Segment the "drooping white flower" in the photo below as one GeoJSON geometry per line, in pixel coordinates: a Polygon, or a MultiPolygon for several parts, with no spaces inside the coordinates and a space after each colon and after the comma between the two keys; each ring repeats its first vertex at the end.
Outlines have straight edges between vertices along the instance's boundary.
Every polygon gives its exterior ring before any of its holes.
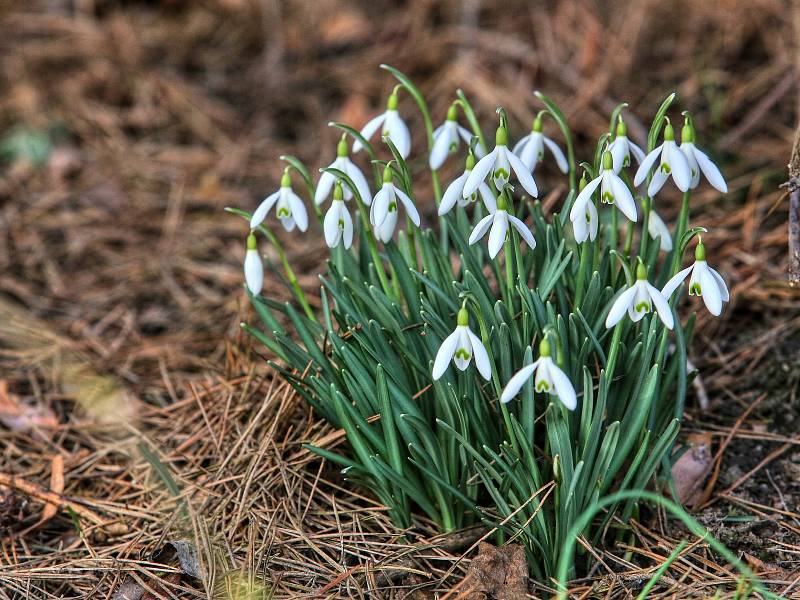
{"type": "Polygon", "coordinates": [[[496,211],[486,216],[477,223],[470,236],[468,241],[470,245],[482,239],[491,226],[488,242],[489,255],[493,260],[499,252],[507,238],[510,223],[517,230],[522,238],[533,250],[536,246],[536,241],[530,229],[519,219],[507,212],[505,196],[501,194],[497,200],[496,211]]]}
{"type": "Polygon", "coordinates": [[[695,262],[690,266],[680,271],[667,282],[662,291],[663,295],[668,299],[691,272],[689,295],[701,296],[710,313],[717,317],[721,314],[723,303],[729,301],[729,294],[727,286],[719,273],[707,265],[704,245],[700,242],[697,246],[695,252],[695,262]]]}
{"type": "MultiPolygon", "coordinates": [[[[350,177],[357,190],[362,202],[368,206],[371,202],[372,198],[368,183],[363,173],[350,159],[348,155],[348,147],[344,135],[337,145],[337,157],[329,166],[329,168],[335,168],[343,172],[350,177]]],[[[326,171],[321,174],[315,193],[314,200],[317,205],[321,204],[329,195],[336,180],[336,175],[326,171]]],[[[344,192],[344,200],[350,200],[353,196],[353,192],[345,185],[344,192]]]]}
{"type": "Polygon", "coordinates": [[[244,263],[244,270],[246,285],[250,292],[254,295],[258,295],[262,289],[263,283],[263,264],[257,246],[256,236],[251,232],[247,238],[247,248],[244,263]]]}
{"type": "Polygon", "coordinates": [[[641,163],[634,179],[634,185],[637,186],[644,182],[651,169],[660,158],[659,165],[653,174],[647,192],[650,197],[654,197],[663,186],[671,174],[676,186],[685,193],[690,187],[691,179],[691,172],[685,155],[675,143],[674,130],[671,124],[667,123],[664,129],[664,142],[649,153],[641,163]]]}
{"type": "Polygon", "coordinates": [[[673,247],[672,236],[667,226],[655,210],[651,208],[648,218],[648,233],[652,239],[660,238],[660,248],[662,251],[669,252],[673,247]]]}
{"type": "Polygon", "coordinates": [[[479,194],[489,213],[493,213],[496,209],[496,203],[491,191],[485,181],[481,182],[477,190],[468,197],[464,197],[463,192],[464,186],[475,164],[475,156],[470,152],[467,157],[464,173],[455,179],[446,189],[442,197],[437,213],[441,216],[447,213],[456,205],[463,207],[470,203],[476,202],[479,194]]]}
{"type": "Polygon", "coordinates": [[[352,244],[353,238],[353,225],[351,217],[345,205],[341,183],[337,181],[334,187],[334,191],[332,203],[323,220],[323,230],[326,242],[329,248],[334,248],[343,243],[345,249],[349,249],[352,244]]]}
{"type": "Polygon", "coordinates": [[[614,171],[618,173],[624,168],[630,166],[631,162],[631,153],[636,159],[637,163],[641,164],[645,158],[645,153],[638,145],[628,139],[627,134],[627,127],[621,117],[620,118],[617,125],[615,138],[608,148],[612,155],[614,171]]]}
{"type": "Polygon", "coordinates": [[[674,318],[670,307],[664,295],[647,281],[647,268],[640,262],[637,268],[637,278],[635,283],[621,294],[612,305],[605,323],[607,328],[612,328],[622,319],[627,312],[632,321],[637,322],[643,318],[645,314],[652,312],[654,307],[659,317],[665,326],[671,330],[674,325],[674,318]]]}
{"type": "Polygon", "coordinates": [[[625,182],[613,170],[613,157],[609,151],[605,151],[603,155],[603,168],[600,174],[586,185],[579,193],[572,207],[569,217],[573,224],[579,218],[584,219],[587,211],[587,205],[591,203],[592,194],[599,186],[600,190],[600,200],[605,203],[614,204],[630,221],[637,222],[638,216],[635,201],[625,182]]]}
{"type": "Polygon", "coordinates": [[[587,239],[594,241],[597,237],[599,226],[599,216],[594,201],[586,201],[583,218],[579,215],[572,223],[574,236],[577,243],[584,243],[587,239]]]}
{"type": "Polygon", "coordinates": [[[474,356],[477,369],[483,378],[487,380],[491,379],[492,369],[487,352],[480,338],[472,332],[468,325],[469,319],[467,310],[462,307],[459,311],[457,317],[457,327],[442,343],[435,358],[432,374],[434,380],[438,380],[443,375],[451,360],[460,371],[466,370],[474,356]]]}
{"type": "Polygon", "coordinates": [[[534,172],[537,165],[544,157],[544,145],[548,148],[555,158],[558,168],[564,173],[568,172],[569,166],[566,158],[557,144],[542,133],[542,124],[541,113],[533,121],[531,133],[523,137],[513,148],[513,153],[517,155],[530,172],[534,172]]]}
{"type": "Polygon", "coordinates": [[[501,395],[501,402],[506,403],[516,396],[531,376],[535,373],[534,387],[537,392],[546,393],[557,396],[562,403],[570,410],[574,410],[577,405],[577,398],[575,390],[567,375],[555,364],[551,357],[550,344],[546,337],[540,342],[539,357],[535,362],[520,369],[508,382],[501,395]]]}
{"type": "Polygon", "coordinates": [[[250,229],[255,228],[263,222],[272,208],[276,205],[276,215],[286,231],[293,231],[296,225],[300,231],[305,232],[308,226],[308,217],[304,204],[297,194],[291,189],[291,180],[287,167],[281,179],[281,188],[263,200],[252,215],[250,222],[250,229]]]}
{"type": "Polygon", "coordinates": [[[479,160],[465,182],[463,193],[463,197],[467,198],[479,188],[480,184],[491,174],[496,188],[501,191],[508,182],[512,170],[523,188],[533,197],[538,197],[538,191],[533,177],[528,169],[518,156],[507,148],[508,138],[506,127],[502,125],[496,130],[496,147],[488,154],[479,160]]]}
{"type": "Polygon", "coordinates": [[[413,223],[419,228],[420,222],[420,216],[411,198],[402,190],[394,185],[391,167],[387,165],[384,170],[382,187],[375,195],[370,210],[370,221],[374,228],[376,237],[386,244],[392,237],[398,220],[398,199],[399,199],[413,223]]]}
{"type": "Polygon", "coordinates": [[[691,179],[690,187],[693,189],[699,184],[701,171],[712,186],[719,191],[726,194],[728,190],[727,185],[718,167],[711,161],[707,155],[695,146],[695,135],[694,128],[688,116],[682,130],[681,135],[682,141],[680,148],[687,160],[690,169],[691,179]]]}
{"type": "MultiPolygon", "coordinates": [[[[434,130],[433,135],[433,143],[429,158],[429,165],[432,170],[438,170],[450,154],[458,150],[461,138],[469,146],[473,134],[469,130],[457,124],[457,111],[456,104],[452,104],[448,110],[446,121],[434,130]]],[[[475,150],[479,157],[482,156],[482,151],[478,145],[475,150]]]]}
{"type": "MultiPolygon", "coordinates": [[[[361,135],[368,141],[380,127],[382,136],[388,136],[396,147],[401,156],[405,159],[409,155],[411,142],[410,133],[405,123],[399,115],[397,110],[398,102],[399,101],[395,90],[388,98],[386,111],[370,120],[360,131],[361,135]]],[[[351,148],[354,153],[359,152],[363,147],[360,141],[356,140],[351,148]]]]}

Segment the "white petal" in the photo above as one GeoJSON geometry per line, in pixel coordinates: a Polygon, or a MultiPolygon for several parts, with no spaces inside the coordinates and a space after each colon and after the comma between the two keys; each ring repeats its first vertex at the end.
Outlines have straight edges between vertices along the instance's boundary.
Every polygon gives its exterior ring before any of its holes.
{"type": "MultiPolygon", "coordinates": [[[[361,135],[368,141],[380,127],[386,119],[387,113],[385,112],[370,120],[360,131],[361,135]]],[[[355,140],[352,147],[352,151],[355,153],[360,151],[363,147],[359,140],[355,140]]]]}
{"type": "Polygon", "coordinates": [[[592,195],[602,181],[602,175],[589,182],[577,196],[570,212],[569,219],[574,222],[580,214],[581,219],[585,217],[585,204],[590,201],[592,195]]]}
{"type": "Polygon", "coordinates": [[[497,255],[502,247],[505,241],[508,228],[508,215],[506,211],[498,211],[493,215],[494,217],[488,241],[488,249],[490,258],[494,259],[497,255]]]}
{"type": "Polygon", "coordinates": [[[418,227],[420,226],[420,216],[413,202],[407,194],[395,186],[394,190],[397,196],[403,204],[408,215],[414,224],[418,227]]]}
{"type": "Polygon", "coordinates": [[[247,250],[244,263],[244,270],[246,283],[248,288],[253,295],[258,295],[262,289],[263,283],[263,267],[259,252],[256,248],[252,250],[247,250]]]}
{"type": "Polygon", "coordinates": [[[710,313],[716,316],[720,316],[722,309],[722,301],[719,287],[716,281],[705,262],[697,265],[701,287],[701,294],[704,302],[710,313]]]}
{"type": "Polygon", "coordinates": [[[718,285],[722,301],[729,302],[729,292],[726,284],[724,280],[721,276],[714,268],[708,267],[711,273],[718,285]]]}
{"type": "Polygon", "coordinates": [[[559,146],[553,141],[546,137],[542,137],[545,144],[554,156],[558,167],[565,174],[569,171],[569,166],[566,158],[559,146]]]}
{"type": "Polygon", "coordinates": [[[521,158],[521,154],[527,144],[532,137],[533,133],[529,133],[528,135],[522,137],[513,147],[512,152],[521,158]]]}
{"type": "Polygon", "coordinates": [[[362,171],[347,157],[343,157],[345,160],[344,164],[345,168],[344,170],[353,182],[361,198],[361,202],[369,206],[371,202],[371,192],[367,181],[362,171]]]}
{"type": "Polygon", "coordinates": [[[502,151],[505,155],[511,167],[520,183],[527,192],[534,198],[538,197],[538,190],[533,177],[528,169],[516,155],[511,152],[504,146],[502,151]]]}
{"type": "Polygon", "coordinates": [[[645,154],[643,150],[636,144],[628,139],[628,145],[629,149],[636,159],[639,164],[643,162],[645,158],[645,154]]]}
{"type": "Polygon", "coordinates": [[[480,338],[470,330],[466,329],[470,339],[476,366],[479,372],[487,381],[491,379],[492,369],[488,354],[480,338]]]}
{"type": "Polygon", "coordinates": [[[453,358],[454,363],[457,368],[462,371],[466,370],[470,363],[473,355],[473,351],[471,341],[467,331],[468,328],[464,326],[458,326],[457,329],[459,336],[456,352],[453,358]],[[459,350],[463,350],[467,353],[467,357],[465,358],[459,355],[459,350]]]}
{"type": "Polygon", "coordinates": [[[471,172],[466,181],[462,193],[462,198],[468,198],[477,190],[480,185],[486,178],[492,170],[498,153],[497,147],[483,158],[479,160],[471,172]]]}
{"type": "MultiPolygon", "coordinates": [[[[577,243],[581,243],[585,242],[589,234],[587,226],[587,221],[585,216],[580,216],[572,222],[574,237],[577,243]]],[[[586,206],[593,206],[593,203],[590,203],[586,206]]]]}
{"type": "Polygon", "coordinates": [[[685,142],[678,147],[687,159],[687,163],[690,169],[691,179],[690,187],[693,189],[699,184],[700,178],[700,169],[694,154],[694,143],[685,142]]]}
{"type": "Polygon", "coordinates": [[[387,118],[383,129],[388,132],[389,137],[394,144],[403,159],[407,158],[410,151],[411,140],[409,131],[405,123],[396,111],[387,111],[387,118]]]}
{"type": "Polygon", "coordinates": [[[647,190],[648,196],[652,198],[658,193],[668,179],[670,174],[664,172],[659,166],[653,174],[653,175],[647,190]]]}
{"type": "Polygon", "coordinates": [[[295,192],[290,192],[288,196],[288,200],[294,221],[295,221],[300,231],[305,232],[308,226],[308,217],[306,209],[300,197],[295,192]]]}
{"type": "Polygon", "coordinates": [[[680,271],[670,278],[661,291],[662,295],[666,298],[669,299],[674,292],[681,284],[694,268],[694,264],[680,271]]]}
{"type": "Polygon", "coordinates": [[[388,183],[384,183],[379,191],[375,195],[370,210],[370,220],[373,226],[379,226],[383,221],[388,213],[390,203],[391,203],[394,190],[393,184],[388,183]]]}
{"type": "Polygon", "coordinates": [[[262,223],[273,206],[280,196],[280,189],[263,200],[251,217],[250,224],[250,228],[253,229],[262,223]]]}
{"type": "Polygon", "coordinates": [[[506,403],[508,402],[517,395],[523,386],[530,378],[539,366],[541,359],[538,359],[537,361],[520,369],[515,375],[513,375],[506,385],[501,395],[501,402],[506,403]]]}
{"type": "MultiPolygon", "coordinates": [[[[319,205],[327,198],[336,179],[332,173],[326,172],[322,172],[315,191],[314,200],[315,204],[319,205]]],[[[336,161],[331,164],[329,168],[336,167],[336,161]]]]}
{"type": "Polygon", "coordinates": [[[590,202],[586,205],[589,212],[589,235],[591,240],[594,241],[597,237],[599,225],[599,221],[597,209],[593,202],[590,202]]]}
{"type": "Polygon", "coordinates": [[[497,210],[496,205],[496,201],[490,189],[486,183],[482,182],[478,189],[481,196],[483,202],[487,210],[491,213],[493,213],[497,210]]]}
{"type": "Polygon", "coordinates": [[[457,329],[444,340],[439,349],[435,358],[432,374],[434,380],[438,380],[443,375],[455,353],[459,340],[459,331],[457,329]]]}
{"type": "Polygon", "coordinates": [[[606,174],[610,180],[615,200],[615,204],[620,211],[632,222],[636,222],[638,218],[636,205],[632,195],[626,184],[613,171],[606,174]]]}
{"type": "Polygon", "coordinates": [[[695,147],[693,150],[694,155],[703,173],[709,182],[714,188],[723,193],[727,193],[728,190],[727,185],[721,173],[716,165],[709,159],[707,155],[695,147]]]}
{"type": "Polygon", "coordinates": [[[434,143],[429,158],[429,167],[433,170],[437,170],[442,166],[450,151],[451,137],[450,132],[448,127],[443,126],[438,135],[434,135],[434,143]]]}
{"type": "Polygon", "coordinates": [[[446,189],[442,197],[438,210],[438,214],[441,216],[450,211],[456,204],[458,200],[462,198],[462,192],[464,184],[470,172],[466,171],[454,180],[446,189]]]}
{"type": "Polygon", "coordinates": [[[683,152],[681,151],[673,141],[666,149],[668,156],[668,163],[671,169],[671,173],[674,181],[679,189],[684,192],[690,190],[691,180],[691,170],[683,152]]]}
{"type": "Polygon", "coordinates": [[[668,253],[672,248],[672,239],[669,230],[664,222],[656,212],[655,210],[651,210],[649,214],[648,223],[648,232],[653,239],[660,238],[660,249],[668,253]]]}
{"type": "Polygon", "coordinates": [[[531,249],[535,249],[536,245],[535,239],[531,231],[524,222],[512,215],[508,214],[508,219],[531,249]]]}
{"type": "Polygon", "coordinates": [[[627,138],[622,137],[618,137],[608,146],[607,150],[611,153],[613,169],[617,173],[619,173],[623,166],[626,155],[628,155],[627,138]]]}
{"type": "Polygon", "coordinates": [[[610,328],[616,325],[623,317],[625,313],[632,303],[637,290],[636,286],[634,285],[623,292],[613,304],[610,310],[605,323],[607,328],[610,328]]]}
{"type": "Polygon", "coordinates": [[[477,223],[469,237],[468,243],[471,245],[475,243],[479,240],[484,236],[491,225],[493,221],[494,214],[489,214],[483,218],[477,223]]]}
{"type": "Polygon", "coordinates": [[[345,249],[349,249],[352,245],[354,232],[352,218],[344,204],[345,203],[341,203],[341,210],[340,208],[341,217],[344,223],[342,235],[345,249]]]}
{"type": "Polygon", "coordinates": [[[650,171],[660,156],[663,147],[663,143],[650,152],[641,163],[636,173],[634,180],[634,186],[639,186],[646,178],[650,171]]]}
{"type": "Polygon", "coordinates": [[[335,200],[325,215],[323,222],[323,228],[326,244],[331,248],[338,246],[342,235],[339,226],[340,215],[341,211],[340,207],[343,205],[343,201],[335,200]]]}
{"type": "Polygon", "coordinates": [[[390,210],[381,224],[375,228],[376,237],[383,243],[387,243],[392,239],[398,220],[398,210],[390,210]]]}
{"type": "MultiPolygon", "coordinates": [[[[471,131],[457,124],[457,133],[468,146],[471,142],[473,135],[471,131]]],[[[475,151],[479,158],[482,156],[480,148],[480,143],[476,147],[475,151]]]]}
{"type": "Polygon", "coordinates": [[[528,143],[516,154],[531,173],[536,167],[540,157],[543,152],[542,133],[534,132],[530,134],[528,143]]]}
{"type": "Polygon", "coordinates": [[[647,282],[645,282],[647,291],[657,311],[660,318],[666,327],[671,330],[674,325],[674,320],[671,308],[666,299],[659,290],[647,282]]]}
{"type": "Polygon", "coordinates": [[[291,217],[284,217],[280,218],[281,224],[287,232],[293,231],[296,225],[295,218],[291,217]]]}
{"type": "Polygon", "coordinates": [[[556,394],[563,404],[571,411],[575,409],[577,405],[577,399],[575,390],[571,382],[567,376],[555,363],[551,363],[548,367],[548,371],[554,385],[556,394]]]}

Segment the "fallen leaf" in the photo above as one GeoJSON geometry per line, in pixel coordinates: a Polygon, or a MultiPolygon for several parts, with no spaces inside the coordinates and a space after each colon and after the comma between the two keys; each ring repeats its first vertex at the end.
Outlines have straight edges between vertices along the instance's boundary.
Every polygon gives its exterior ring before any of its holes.
{"type": "Polygon", "coordinates": [[[711,449],[712,439],[710,432],[690,434],[687,438],[687,442],[691,447],[678,460],[672,468],[672,475],[677,496],[683,505],[690,507],[696,506],[700,503],[702,492],[702,485],[711,470],[713,454],[711,449]]]}
{"type": "MultiPolygon", "coordinates": [[[[64,462],[62,454],[57,454],[52,458],[51,469],[50,491],[60,495],[64,492],[65,483],[64,474],[64,462]]],[[[45,504],[39,524],[46,522],[55,516],[59,509],[59,505],[55,503],[49,502],[45,504]]]]}
{"type": "Polygon", "coordinates": [[[12,431],[20,432],[50,430],[57,428],[59,423],[57,417],[49,408],[39,405],[29,405],[22,402],[19,397],[8,390],[8,382],[0,379],[0,422],[12,431]]]}
{"type": "Polygon", "coordinates": [[[471,581],[466,587],[470,589],[470,593],[465,597],[469,600],[522,600],[527,597],[528,577],[528,568],[524,548],[521,544],[510,544],[499,548],[483,541],[479,546],[479,553],[472,561],[466,576],[471,581]]]}

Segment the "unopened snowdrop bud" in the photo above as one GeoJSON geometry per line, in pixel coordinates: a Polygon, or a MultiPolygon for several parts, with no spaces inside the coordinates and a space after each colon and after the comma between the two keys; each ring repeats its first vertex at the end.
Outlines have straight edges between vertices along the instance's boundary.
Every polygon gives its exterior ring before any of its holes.
{"type": "Polygon", "coordinates": [[[654,306],[660,319],[668,329],[672,329],[674,325],[674,318],[670,307],[664,295],[647,281],[647,268],[640,259],[636,272],[636,282],[621,294],[612,305],[606,320],[606,328],[612,328],[622,319],[627,312],[632,321],[639,322],[647,313],[652,312],[654,306]]]}
{"type": "Polygon", "coordinates": [[[381,188],[374,197],[370,211],[370,221],[374,228],[376,237],[385,243],[391,240],[398,220],[398,198],[412,221],[418,228],[420,224],[420,216],[411,198],[402,190],[393,184],[393,174],[390,164],[386,164],[383,174],[383,183],[381,188]]]}
{"type": "Polygon", "coordinates": [[[438,213],[441,216],[447,213],[456,205],[463,207],[470,203],[476,202],[479,195],[489,213],[493,213],[496,209],[496,203],[491,191],[485,181],[480,182],[479,188],[466,198],[463,194],[465,184],[476,163],[475,155],[469,151],[465,163],[465,171],[450,184],[446,189],[439,204],[438,213]]]}
{"type": "MultiPolygon", "coordinates": [[[[386,111],[369,121],[363,128],[360,133],[368,141],[380,127],[382,136],[388,136],[404,159],[409,155],[411,140],[408,128],[400,116],[397,109],[398,105],[398,100],[397,91],[400,86],[396,86],[392,93],[388,98],[386,111]]],[[[352,149],[354,153],[360,151],[363,147],[360,141],[356,140],[353,145],[352,149]]]]}
{"type": "Polygon", "coordinates": [[[324,218],[323,223],[323,228],[326,244],[331,248],[337,247],[340,243],[344,244],[345,249],[349,249],[352,244],[353,238],[353,225],[351,217],[345,205],[344,199],[344,195],[341,183],[337,180],[334,187],[333,199],[331,205],[324,218]]]}
{"type": "Polygon", "coordinates": [[[600,198],[602,202],[615,205],[630,221],[637,222],[638,216],[635,202],[629,188],[613,169],[613,158],[610,151],[603,152],[601,173],[596,178],[589,182],[577,196],[570,213],[570,219],[575,227],[576,220],[586,218],[587,211],[591,210],[587,205],[592,204],[591,199],[594,192],[600,187],[600,198]]]}
{"type": "Polygon", "coordinates": [[[246,254],[244,262],[244,269],[246,285],[250,292],[254,295],[258,295],[262,289],[263,283],[263,264],[257,246],[256,235],[252,232],[247,236],[246,250],[246,254]]]}
{"type": "Polygon", "coordinates": [[[539,346],[539,358],[533,363],[522,368],[510,379],[501,395],[501,401],[507,403],[516,396],[531,376],[535,373],[534,389],[538,392],[557,396],[562,403],[570,410],[574,410],[577,405],[577,398],[575,390],[567,375],[552,360],[550,343],[545,335],[539,346]]]}
{"type": "Polygon", "coordinates": [[[683,192],[689,191],[691,181],[691,171],[685,155],[675,142],[674,128],[668,121],[664,129],[664,142],[645,157],[636,173],[633,184],[637,186],[644,182],[651,169],[660,158],[659,164],[653,175],[647,190],[648,196],[653,197],[660,190],[671,175],[677,187],[683,192]]]}
{"type": "Polygon", "coordinates": [[[701,296],[710,313],[718,317],[721,313],[724,302],[730,301],[728,289],[724,281],[717,271],[707,265],[705,247],[701,241],[695,249],[695,260],[694,264],[680,271],[667,282],[662,291],[664,297],[669,298],[686,278],[691,273],[689,285],[689,295],[701,296]]]}
{"type": "Polygon", "coordinates": [[[308,226],[308,217],[304,204],[297,194],[291,189],[291,178],[289,174],[289,167],[287,167],[282,176],[280,189],[267,197],[258,207],[251,217],[250,228],[255,228],[263,222],[272,208],[276,205],[276,215],[286,231],[293,231],[296,225],[300,231],[305,232],[308,226]]]}
{"type": "Polygon", "coordinates": [[[686,114],[685,124],[682,129],[681,142],[680,149],[686,157],[690,169],[691,177],[690,187],[695,188],[699,184],[701,172],[712,186],[719,191],[726,194],[728,190],[727,185],[718,167],[711,161],[707,155],[695,146],[695,132],[690,116],[686,114]]]}
{"type": "Polygon", "coordinates": [[[563,173],[567,173],[569,169],[567,160],[560,148],[554,141],[543,134],[542,117],[540,112],[533,121],[531,133],[521,139],[513,148],[513,152],[531,172],[535,171],[536,166],[544,157],[544,147],[546,146],[555,159],[558,167],[563,173]]]}
{"type": "MultiPolygon", "coordinates": [[[[352,181],[357,190],[362,202],[369,205],[372,197],[369,186],[363,173],[351,160],[348,155],[348,145],[344,133],[337,145],[337,158],[328,166],[344,172],[352,181]]],[[[314,200],[317,205],[321,204],[329,195],[336,179],[335,174],[325,171],[321,175],[315,193],[314,200]]],[[[350,200],[353,196],[352,192],[347,186],[344,190],[344,200],[350,200]]]]}
{"type": "Polygon", "coordinates": [[[506,206],[505,191],[497,198],[496,211],[486,216],[477,223],[470,236],[468,241],[470,245],[475,243],[485,236],[491,226],[488,242],[488,247],[490,258],[494,259],[502,248],[509,232],[509,223],[513,226],[532,250],[536,247],[536,241],[531,231],[524,222],[508,212],[506,206]]]}
{"type": "Polygon", "coordinates": [[[637,163],[641,164],[645,157],[643,150],[637,145],[628,139],[627,134],[627,127],[622,118],[623,117],[619,117],[614,140],[607,148],[613,157],[613,167],[615,172],[619,173],[621,169],[630,166],[631,162],[631,153],[636,159],[637,163]]]}
{"type": "Polygon", "coordinates": [[[455,329],[442,343],[435,358],[432,374],[434,380],[438,380],[443,375],[451,361],[462,371],[466,370],[474,356],[476,367],[483,378],[487,380],[491,379],[492,370],[487,351],[479,337],[474,334],[469,327],[469,313],[463,305],[457,315],[457,325],[455,329]]]}
{"type": "MultiPolygon", "coordinates": [[[[433,132],[433,143],[429,158],[429,165],[431,169],[438,170],[449,155],[457,150],[462,140],[469,145],[472,135],[470,131],[457,124],[457,106],[454,102],[448,109],[446,121],[433,132]]],[[[479,147],[476,151],[480,153],[479,147]]]]}

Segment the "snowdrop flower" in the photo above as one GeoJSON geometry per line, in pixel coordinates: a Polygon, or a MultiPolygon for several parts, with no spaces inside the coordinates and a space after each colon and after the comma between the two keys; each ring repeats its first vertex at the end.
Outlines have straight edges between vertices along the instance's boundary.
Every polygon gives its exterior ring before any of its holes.
{"type": "Polygon", "coordinates": [[[569,217],[574,226],[576,220],[585,218],[587,207],[591,202],[591,196],[598,187],[600,188],[600,198],[602,202],[615,205],[631,222],[636,222],[638,218],[636,205],[632,195],[626,184],[615,172],[613,168],[613,158],[610,151],[604,151],[602,170],[598,176],[588,183],[584,189],[580,191],[572,207],[569,217]]]}
{"type": "Polygon", "coordinates": [[[260,254],[257,248],[257,243],[255,235],[252,231],[247,238],[247,248],[244,263],[244,269],[246,285],[249,290],[254,296],[259,294],[263,285],[263,266],[260,254]]]}
{"type": "Polygon", "coordinates": [[[289,173],[289,167],[287,167],[282,176],[280,189],[263,200],[251,217],[250,228],[255,228],[263,222],[272,208],[277,202],[276,215],[286,231],[293,231],[296,225],[300,231],[305,232],[308,226],[308,217],[304,204],[297,194],[291,189],[291,179],[289,173]]]}
{"type": "Polygon", "coordinates": [[[606,327],[610,329],[616,325],[624,317],[626,310],[632,321],[637,322],[641,320],[644,315],[652,311],[654,306],[661,320],[667,329],[672,329],[674,325],[673,313],[664,295],[647,281],[647,269],[640,260],[637,270],[637,279],[635,283],[621,294],[613,304],[606,319],[606,327]]]}
{"type": "Polygon", "coordinates": [[[641,163],[634,179],[634,185],[637,186],[644,182],[653,165],[660,159],[659,165],[653,175],[647,190],[648,195],[652,197],[656,195],[671,175],[676,185],[683,193],[690,189],[691,177],[690,167],[685,155],[675,143],[673,126],[668,122],[664,129],[664,142],[648,154],[641,163]]]}
{"type": "MultiPolygon", "coordinates": [[[[371,202],[371,193],[366,179],[362,172],[350,159],[348,155],[348,147],[344,134],[337,145],[337,157],[329,166],[329,168],[335,168],[343,172],[350,177],[357,190],[362,202],[368,206],[371,202]]],[[[336,180],[335,175],[326,171],[321,174],[315,193],[314,200],[317,205],[321,204],[328,196],[336,180]]],[[[344,187],[344,200],[350,200],[353,196],[352,192],[348,187],[344,187]]]]}
{"type": "Polygon", "coordinates": [[[533,250],[536,246],[536,241],[530,229],[519,219],[507,212],[505,195],[501,194],[497,200],[496,211],[486,216],[477,223],[468,240],[471,245],[482,239],[491,226],[488,242],[489,256],[494,259],[506,241],[509,230],[509,223],[517,230],[522,238],[533,250]]]}
{"type": "MultiPolygon", "coordinates": [[[[385,112],[372,119],[364,126],[360,132],[365,139],[369,140],[380,127],[382,136],[388,136],[394,144],[401,156],[405,159],[409,155],[411,140],[408,128],[398,113],[397,108],[398,103],[397,90],[399,86],[397,86],[389,97],[387,103],[387,108],[385,112]]],[[[363,147],[360,141],[356,140],[352,147],[354,153],[359,152],[363,147]]]]}
{"type": "Polygon", "coordinates": [[[622,168],[630,166],[631,162],[630,156],[632,153],[638,163],[641,164],[645,158],[645,152],[637,145],[628,139],[627,134],[627,127],[620,116],[616,129],[616,135],[614,141],[609,145],[608,149],[611,153],[613,158],[613,167],[615,172],[619,173],[622,168]]]}
{"type": "Polygon", "coordinates": [[[707,265],[704,245],[700,242],[696,247],[694,264],[680,271],[667,282],[662,291],[666,298],[670,297],[690,273],[689,295],[701,296],[710,313],[717,317],[721,314],[723,302],[729,301],[729,294],[728,289],[724,281],[717,271],[707,265]]]}
{"type": "Polygon", "coordinates": [[[719,191],[726,194],[728,190],[727,185],[718,167],[711,161],[707,155],[695,146],[695,131],[688,114],[681,133],[682,142],[680,148],[687,160],[690,169],[691,179],[690,188],[695,188],[699,183],[701,171],[712,186],[719,191]]]}
{"type": "MultiPolygon", "coordinates": [[[[594,202],[590,198],[585,204],[583,219],[578,213],[577,218],[572,222],[574,236],[577,243],[584,243],[587,239],[594,241],[597,237],[599,226],[599,219],[597,209],[594,202]]],[[[586,176],[585,172],[579,183],[579,191],[583,191],[587,184],[586,176]]]]}
{"type": "Polygon", "coordinates": [[[651,208],[649,212],[648,221],[648,233],[652,239],[660,238],[660,249],[663,251],[668,252],[672,250],[673,246],[672,238],[669,230],[667,226],[655,210],[651,208]]]}
{"type": "Polygon", "coordinates": [[[578,404],[575,389],[567,376],[555,363],[551,357],[551,350],[549,341],[545,337],[539,345],[539,359],[519,370],[508,382],[501,395],[501,402],[506,403],[516,396],[527,381],[535,373],[534,387],[537,392],[546,393],[557,396],[562,403],[570,410],[574,410],[578,404]]]}
{"type": "Polygon", "coordinates": [[[541,113],[539,113],[533,121],[531,133],[521,139],[513,148],[513,153],[518,156],[529,171],[533,172],[538,164],[544,157],[544,146],[546,145],[549,150],[553,155],[559,168],[563,173],[568,173],[569,167],[566,158],[557,144],[549,138],[543,135],[541,113]]]}
{"type": "Polygon", "coordinates": [[[331,205],[324,218],[323,223],[323,229],[326,242],[329,248],[334,248],[343,243],[345,249],[349,249],[352,244],[353,238],[353,225],[351,217],[345,205],[342,187],[340,182],[336,181],[334,188],[333,199],[331,205]]]}
{"type": "Polygon", "coordinates": [[[392,237],[398,220],[398,198],[403,205],[408,215],[416,226],[420,226],[420,216],[411,198],[404,192],[393,184],[392,171],[389,164],[384,168],[383,179],[383,184],[380,190],[375,194],[370,211],[370,221],[375,229],[376,237],[386,244],[392,237]]]}
{"type": "Polygon", "coordinates": [[[481,183],[491,174],[496,188],[501,191],[509,180],[512,169],[523,188],[533,197],[538,197],[538,191],[532,175],[520,158],[510,151],[507,147],[508,140],[507,129],[503,123],[496,129],[496,146],[489,154],[479,160],[465,182],[463,193],[464,198],[471,196],[479,187],[481,183]]]}
{"type": "Polygon", "coordinates": [[[441,216],[447,213],[456,205],[463,207],[470,203],[476,202],[479,194],[488,211],[492,214],[496,209],[496,203],[491,191],[485,181],[481,182],[477,190],[467,197],[464,197],[463,191],[466,181],[475,165],[475,156],[471,151],[467,156],[464,173],[455,179],[446,189],[442,197],[438,210],[438,215],[441,216]]]}
{"type": "MultiPolygon", "coordinates": [[[[433,144],[429,158],[429,165],[432,170],[438,170],[442,165],[450,153],[454,152],[458,149],[461,138],[469,146],[472,136],[471,132],[457,123],[457,108],[455,102],[448,110],[446,121],[433,132],[433,144]]],[[[480,148],[476,150],[480,154],[480,148]]]]}
{"type": "Polygon", "coordinates": [[[478,370],[482,377],[487,381],[491,379],[492,370],[487,352],[480,338],[473,333],[469,327],[469,318],[467,310],[462,306],[457,315],[457,327],[442,343],[435,358],[432,374],[434,380],[438,380],[443,375],[451,360],[459,370],[463,371],[467,369],[473,356],[478,370]]]}

